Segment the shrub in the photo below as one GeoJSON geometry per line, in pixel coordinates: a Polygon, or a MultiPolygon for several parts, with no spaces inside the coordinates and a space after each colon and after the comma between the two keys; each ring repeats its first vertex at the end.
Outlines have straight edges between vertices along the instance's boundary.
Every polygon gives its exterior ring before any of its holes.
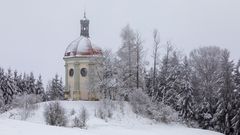
{"type": "Polygon", "coordinates": [[[74,127],[85,128],[87,128],[87,120],[89,119],[89,115],[86,109],[83,107],[78,116],[79,117],[75,117],[73,121],[74,123],[74,127]]]}
{"type": "Polygon", "coordinates": [[[75,117],[73,120],[74,127],[80,127],[80,118],[76,116],[75,117]]]}
{"type": "Polygon", "coordinates": [[[1,115],[4,111],[5,113],[6,108],[5,107],[4,101],[1,97],[0,95],[0,113],[1,115]]]}
{"type": "Polygon", "coordinates": [[[20,109],[19,112],[19,114],[22,120],[26,120],[26,119],[34,113],[32,112],[38,108],[38,105],[36,103],[40,102],[41,100],[40,96],[33,94],[24,94],[22,95],[18,95],[14,97],[12,103],[12,107],[15,107],[20,109]]]}
{"type": "Polygon", "coordinates": [[[148,109],[151,105],[151,101],[149,97],[141,90],[143,89],[137,89],[133,91],[129,96],[129,101],[133,109],[133,111],[137,114],[141,114],[146,115],[148,114],[147,107],[148,109]]]}
{"type": "Polygon", "coordinates": [[[134,112],[148,118],[153,119],[156,121],[161,122],[167,123],[174,122],[178,121],[178,113],[173,109],[169,106],[162,103],[156,103],[151,101],[148,95],[147,95],[140,89],[135,89],[129,96],[129,101],[132,107],[134,112]]]}
{"type": "Polygon", "coordinates": [[[44,116],[46,123],[50,125],[61,126],[66,126],[67,122],[67,118],[65,114],[65,109],[58,103],[60,102],[51,102],[53,103],[49,103],[45,108],[44,116]]]}
{"type": "Polygon", "coordinates": [[[71,117],[72,116],[76,113],[74,109],[72,109],[70,113],[71,117]]]}
{"type": "Polygon", "coordinates": [[[98,108],[95,113],[95,116],[101,119],[104,119],[106,122],[107,118],[111,118],[113,114],[112,109],[113,105],[111,100],[102,100],[102,102],[101,100],[98,108]]]}
{"type": "Polygon", "coordinates": [[[158,103],[157,105],[156,103],[152,105],[148,110],[150,112],[152,119],[157,120],[155,121],[166,123],[176,122],[180,119],[178,119],[178,114],[174,109],[167,105],[162,103],[158,103]]]}

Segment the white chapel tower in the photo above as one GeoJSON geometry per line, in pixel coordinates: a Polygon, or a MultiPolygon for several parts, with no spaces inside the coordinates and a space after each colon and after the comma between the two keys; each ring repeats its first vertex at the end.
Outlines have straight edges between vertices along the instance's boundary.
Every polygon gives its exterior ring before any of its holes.
{"type": "Polygon", "coordinates": [[[67,48],[64,55],[65,67],[65,99],[74,100],[97,100],[99,96],[97,94],[94,90],[92,90],[94,84],[98,79],[97,75],[97,71],[96,71],[99,65],[100,64],[96,61],[102,57],[102,53],[101,49],[94,47],[90,39],[89,34],[89,23],[90,21],[86,18],[86,14],[84,11],[84,17],[80,22],[81,26],[80,37],[70,43],[67,48]]]}

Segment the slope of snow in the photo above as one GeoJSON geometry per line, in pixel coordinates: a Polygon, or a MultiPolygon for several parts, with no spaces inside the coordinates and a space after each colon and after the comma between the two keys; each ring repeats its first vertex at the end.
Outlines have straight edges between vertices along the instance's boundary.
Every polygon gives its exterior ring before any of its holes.
{"type": "Polygon", "coordinates": [[[113,135],[111,134],[118,135],[222,135],[219,133],[217,133],[209,131],[194,129],[187,128],[175,126],[157,125],[152,125],[130,128],[115,126],[114,125],[104,126],[104,125],[93,128],[87,129],[89,130],[74,128],[68,128],[60,127],[48,126],[46,125],[27,122],[15,120],[5,119],[0,119],[0,127],[1,135],[69,135],[113,135]]]}
{"type": "Polygon", "coordinates": [[[84,106],[88,111],[90,116],[88,123],[88,129],[84,129],[74,128],[70,127],[71,123],[68,124],[69,127],[57,127],[53,126],[45,125],[43,114],[44,108],[47,103],[40,103],[38,110],[35,111],[34,114],[25,121],[20,121],[18,115],[19,110],[14,109],[1,115],[0,118],[0,127],[1,135],[53,135],[57,134],[58,135],[64,135],[68,134],[75,135],[113,135],[111,134],[118,135],[160,135],[158,134],[174,135],[222,135],[222,134],[210,131],[197,129],[188,128],[180,125],[173,125],[157,124],[148,119],[139,116],[135,114],[131,111],[131,107],[127,104],[124,105],[123,112],[119,106],[115,106],[113,113],[113,118],[106,121],[95,117],[95,113],[99,105],[99,102],[87,101],[60,101],[61,105],[67,110],[67,115],[69,120],[71,120],[73,116],[70,115],[71,110],[74,109],[78,113],[80,109],[84,106]]]}
{"type": "MultiPolygon", "coordinates": [[[[88,122],[89,128],[94,127],[97,125],[107,125],[111,124],[123,126],[123,125],[127,124],[127,127],[136,125],[140,122],[142,124],[151,124],[152,122],[151,120],[144,118],[141,117],[137,115],[131,111],[131,107],[127,104],[126,103],[123,105],[123,109],[122,110],[120,105],[116,105],[112,107],[113,113],[113,118],[108,120],[108,122],[105,120],[100,119],[95,117],[95,114],[99,107],[100,102],[96,101],[59,101],[61,105],[65,108],[66,112],[66,114],[70,122],[80,111],[82,107],[86,108],[89,114],[89,120],[88,122]],[[74,109],[76,113],[72,117],[70,114],[72,110],[73,109],[74,109]]],[[[39,103],[39,107],[36,111],[35,110],[33,115],[26,120],[26,121],[35,123],[44,124],[45,124],[44,117],[43,115],[45,106],[50,102],[39,103]]],[[[12,110],[7,112],[1,115],[0,118],[8,118],[13,119],[20,120],[20,115],[21,111],[18,109],[14,109],[12,110]]],[[[71,123],[67,124],[71,126],[71,123]]]]}

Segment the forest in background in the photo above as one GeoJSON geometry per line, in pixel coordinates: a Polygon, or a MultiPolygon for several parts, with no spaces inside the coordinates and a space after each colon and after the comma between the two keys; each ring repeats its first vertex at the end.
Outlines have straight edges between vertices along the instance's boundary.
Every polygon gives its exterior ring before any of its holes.
{"type": "MultiPolygon", "coordinates": [[[[230,56],[230,52],[226,49],[215,46],[210,46],[202,47],[192,50],[189,55],[185,55],[174,47],[170,41],[162,42],[160,38],[158,30],[153,30],[153,40],[151,57],[153,65],[149,67],[145,59],[146,55],[143,46],[144,43],[140,33],[137,32],[128,25],[122,29],[120,36],[122,41],[119,49],[115,54],[109,50],[103,50],[103,59],[97,62],[101,65],[99,69],[95,69],[104,76],[99,76],[100,82],[95,82],[96,84],[91,89],[99,93],[102,99],[110,101],[127,101],[132,105],[134,112],[159,122],[169,123],[174,122],[184,123],[190,127],[195,127],[217,131],[229,135],[236,135],[240,134],[240,75],[239,70],[240,62],[234,63],[230,56]]],[[[33,73],[27,74],[21,74],[16,71],[9,70],[5,71],[1,67],[0,72],[0,102],[1,112],[4,112],[14,107],[14,104],[28,95],[36,96],[38,102],[54,100],[64,100],[64,86],[61,78],[57,75],[50,81],[45,91],[40,75],[36,80],[33,73]]]]}

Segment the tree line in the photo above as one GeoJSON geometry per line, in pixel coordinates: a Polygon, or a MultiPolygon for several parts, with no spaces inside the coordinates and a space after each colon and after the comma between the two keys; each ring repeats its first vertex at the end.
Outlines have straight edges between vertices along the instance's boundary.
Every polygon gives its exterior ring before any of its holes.
{"type": "Polygon", "coordinates": [[[22,74],[18,73],[17,70],[13,71],[9,69],[5,72],[3,68],[0,68],[0,108],[1,112],[7,111],[13,107],[14,107],[14,100],[22,99],[26,96],[23,95],[34,95],[38,97],[40,99],[39,102],[43,101],[56,100],[60,100],[64,98],[63,92],[64,88],[62,81],[62,80],[57,74],[48,84],[46,90],[44,88],[41,75],[39,75],[37,79],[35,77],[33,73],[27,74],[26,73],[22,74]]]}
{"type": "Polygon", "coordinates": [[[153,34],[152,61],[153,65],[149,68],[144,59],[145,55],[143,45],[143,40],[138,32],[135,31],[128,25],[122,29],[121,36],[122,41],[119,50],[115,53],[108,51],[103,52],[104,61],[99,62],[102,64],[99,71],[103,74],[96,88],[105,99],[114,100],[120,100],[129,101],[133,106],[135,111],[153,119],[167,122],[172,121],[177,112],[178,120],[190,126],[217,131],[229,135],[236,135],[240,134],[240,72],[239,74],[240,60],[237,64],[231,60],[229,51],[216,46],[212,46],[202,47],[192,50],[189,55],[185,55],[174,47],[170,41],[163,43],[160,39],[158,30],[154,30],[153,34]]]}
{"type": "MultiPolygon", "coordinates": [[[[97,85],[91,85],[91,89],[99,93],[102,99],[111,101],[113,100],[129,102],[135,112],[156,121],[168,123],[173,122],[180,122],[192,127],[197,127],[217,131],[229,135],[239,135],[240,133],[240,61],[236,63],[231,60],[229,51],[216,46],[212,46],[202,47],[192,50],[189,55],[185,55],[174,47],[170,41],[165,42],[161,41],[158,30],[153,30],[152,59],[153,66],[148,65],[145,59],[146,54],[143,45],[144,43],[140,33],[137,32],[128,25],[121,30],[121,45],[117,52],[114,53],[109,50],[103,51],[103,59],[98,59],[100,66],[96,67],[98,74],[99,82],[93,82],[97,85]]],[[[24,94],[35,94],[41,97],[42,101],[55,100],[59,100],[63,99],[63,91],[64,87],[60,77],[57,75],[50,81],[45,92],[40,75],[36,80],[33,73],[27,74],[19,74],[10,70],[6,72],[0,67],[0,105],[3,111],[11,108],[11,103],[15,96],[20,96],[24,94]]]]}

